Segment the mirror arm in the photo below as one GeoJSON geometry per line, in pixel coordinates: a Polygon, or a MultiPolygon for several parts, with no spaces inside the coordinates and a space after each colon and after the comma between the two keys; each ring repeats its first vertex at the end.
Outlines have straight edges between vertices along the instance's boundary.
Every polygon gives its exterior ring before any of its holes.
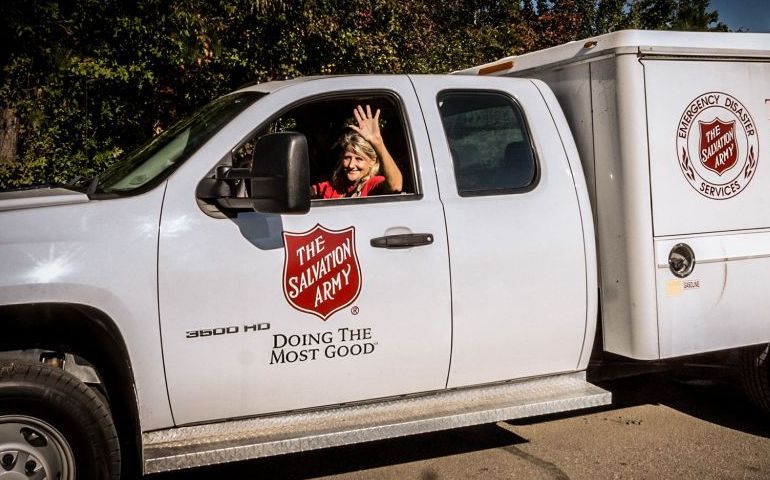
{"type": "Polygon", "coordinates": [[[216,172],[215,177],[219,180],[228,180],[247,179],[251,178],[251,172],[250,168],[235,168],[231,166],[227,165],[221,165],[216,168],[216,172]]]}

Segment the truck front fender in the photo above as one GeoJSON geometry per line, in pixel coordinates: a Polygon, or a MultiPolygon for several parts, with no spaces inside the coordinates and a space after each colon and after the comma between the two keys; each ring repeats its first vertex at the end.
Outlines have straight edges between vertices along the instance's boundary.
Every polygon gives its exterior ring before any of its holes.
{"type": "Polygon", "coordinates": [[[86,305],[65,303],[34,303],[0,306],[0,328],[5,333],[0,335],[0,352],[8,352],[38,349],[62,353],[69,353],[83,358],[95,369],[104,387],[121,441],[125,464],[135,467],[139,466],[138,449],[140,438],[140,426],[134,376],[128,351],[124,340],[114,321],[102,311],[86,305]]]}

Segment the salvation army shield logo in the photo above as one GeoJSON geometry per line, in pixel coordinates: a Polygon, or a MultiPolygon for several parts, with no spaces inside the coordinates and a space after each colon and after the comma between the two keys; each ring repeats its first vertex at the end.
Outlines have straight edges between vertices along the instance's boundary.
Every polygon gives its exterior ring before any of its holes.
{"type": "Polygon", "coordinates": [[[698,96],[687,105],[680,119],[677,127],[676,150],[679,166],[686,180],[699,194],[711,199],[722,200],[734,197],[747,188],[755,173],[758,165],[759,145],[756,125],[750,112],[738,99],[724,92],[708,92],[698,96]]]}
{"type": "Polygon", "coordinates": [[[737,162],[738,156],[738,149],[735,137],[735,121],[723,122],[717,117],[714,121],[706,123],[699,121],[700,133],[700,150],[701,154],[700,159],[702,165],[707,169],[716,173],[721,176],[726,171],[734,167],[737,162]]]}
{"type": "Polygon", "coordinates": [[[330,230],[318,224],[310,230],[302,233],[283,232],[285,255],[283,275],[283,292],[290,305],[298,310],[315,315],[325,321],[334,313],[346,307],[355,301],[361,291],[361,274],[355,246],[355,228],[351,226],[343,230],[330,230]]]}

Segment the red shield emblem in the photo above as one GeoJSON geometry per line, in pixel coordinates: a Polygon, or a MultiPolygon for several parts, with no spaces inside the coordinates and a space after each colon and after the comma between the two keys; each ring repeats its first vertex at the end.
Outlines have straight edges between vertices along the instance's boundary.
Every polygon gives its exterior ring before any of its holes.
{"type": "Polygon", "coordinates": [[[721,176],[725,172],[733,167],[737,163],[738,157],[738,149],[736,139],[735,121],[724,122],[717,118],[708,123],[699,122],[700,130],[700,142],[699,146],[700,156],[700,160],[703,166],[721,176]]]}
{"type": "Polygon", "coordinates": [[[283,276],[283,288],[286,299],[294,308],[317,316],[324,321],[334,313],[354,302],[361,290],[361,277],[360,268],[356,252],[354,227],[336,231],[317,225],[310,230],[302,233],[284,232],[285,258],[283,276]]]}

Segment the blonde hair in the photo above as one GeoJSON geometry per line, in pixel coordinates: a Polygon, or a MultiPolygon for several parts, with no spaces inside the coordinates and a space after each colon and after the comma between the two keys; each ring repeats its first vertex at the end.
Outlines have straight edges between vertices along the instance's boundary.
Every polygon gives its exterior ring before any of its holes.
{"type": "Polygon", "coordinates": [[[343,170],[343,158],[345,151],[349,149],[353,151],[357,156],[370,159],[374,162],[367,176],[358,181],[362,185],[370,178],[374,177],[379,173],[380,163],[375,150],[370,143],[355,131],[348,130],[336,141],[335,148],[340,148],[340,157],[334,170],[332,177],[332,186],[338,191],[347,191],[347,180],[343,170]]]}

